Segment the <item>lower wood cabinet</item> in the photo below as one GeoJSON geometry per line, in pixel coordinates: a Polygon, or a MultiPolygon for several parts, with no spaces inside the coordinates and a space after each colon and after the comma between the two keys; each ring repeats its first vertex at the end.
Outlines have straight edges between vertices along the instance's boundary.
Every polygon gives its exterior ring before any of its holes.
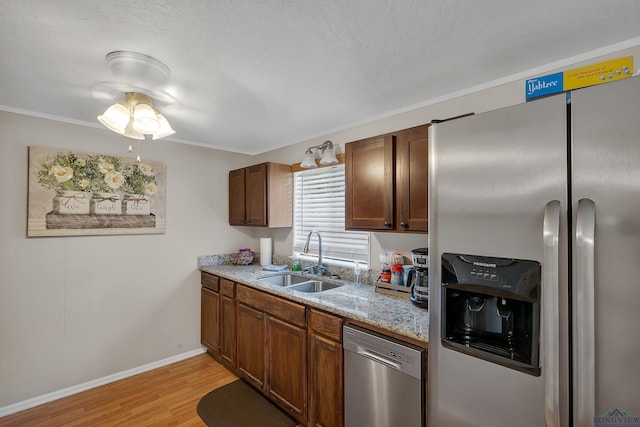
{"type": "Polygon", "coordinates": [[[201,341],[213,356],[238,375],[242,377],[263,393],[302,425],[318,427],[343,427],[343,377],[342,318],[273,295],[202,271],[201,308],[201,341]]]}
{"type": "Polygon", "coordinates": [[[312,309],[308,309],[309,363],[309,426],[320,427],[342,427],[344,415],[343,378],[343,353],[341,333],[343,323],[341,318],[312,309]]]}
{"type": "Polygon", "coordinates": [[[242,376],[260,390],[265,390],[266,384],[266,333],[265,320],[266,316],[263,311],[258,310],[239,302],[237,306],[237,369],[242,376]]]}
{"type": "Polygon", "coordinates": [[[285,408],[299,421],[306,421],[307,395],[307,370],[306,329],[283,321],[271,316],[267,316],[267,347],[268,370],[267,393],[275,401],[285,408]]]}
{"type": "Polygon", "coordinates": [[[207,347],[210,352],[218,353],[218,346],[219,334],[218,330],[219,304],[219,294],[208,289],[202,286],[201,291],[201,343],[207,347]]]}
{"type": "Polygon", "coordinates": [[[305,306],[238,284],[236,291],[238,328],[237,333],[238,372],[248,381],[261,390],[283,409],[301,424],[307,424],[307,374],[306,317],[305,306]]]}
{"type": "Polygon", "coordinates": [[[209,353],[222,362],[226,367],[234,369],[236,365],[236,319],[235,296],[235,282],[207,273],[201,272],[201,343],[207,347],[209,353]]]}
{"type": "Polygon", "coordinates": [[[220,357],[227,366],[232,368],[236,368],[236,318],[235,283],[221,277],[220,284],[220,357]]]}
{"type": "Polygon", "coordinates": [[[203,272],[201,275],[201,343],[207,347],[209,353],[215,356],[219,356],[219,328],[220,314],[219,277],[203,272]]]}

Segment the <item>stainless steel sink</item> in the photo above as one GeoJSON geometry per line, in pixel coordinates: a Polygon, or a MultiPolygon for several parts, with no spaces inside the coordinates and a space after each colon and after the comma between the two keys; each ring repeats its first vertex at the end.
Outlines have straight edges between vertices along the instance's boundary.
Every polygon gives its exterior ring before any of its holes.
{"type": "Polygon", "coordinates": [[[301,292],[310,293],[315,293],[322,292],[328,290],[337,288],[343,286],[343,284],[322,281],[316,280],[313,280],[291,286],[287,288],[301,292]]]}
{"type": "Polygon", "coordinates": [[[265,277],[258,279],[261,282],[284,287],[301,292],[310,293],[317,293],[343,286],[343,284],[324,281],[311,278],[286,273],[286,274],[265,277]]]}
{"type": "Polygon", "coordinates": [[[310,279],[305,277],[289,274],[285,274],[281,275],[273,276],[266,277],[259,279],[261,282],[265,282],[273,285],[282,286],[289,286],[305,282],[309,282],[310,279]]]}

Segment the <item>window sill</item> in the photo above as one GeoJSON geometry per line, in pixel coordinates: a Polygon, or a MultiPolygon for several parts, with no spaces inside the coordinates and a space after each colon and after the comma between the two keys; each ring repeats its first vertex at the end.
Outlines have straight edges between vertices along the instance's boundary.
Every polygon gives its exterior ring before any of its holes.
{"type": "MultiPolygon", "coordinates": [[[[346,260],[337,259],[329,257],[323,257],[323,264],[329,266],[334,266],[343,268],[354,269],[356,266],[356,261],[346,260]]],[[[317,255],[302,253],[294,253],[293,257],[298,257],[302,261],[311,262],[309,263],[317,264],[318,260],[318,256],[317,255]]],[[[368,266],[366,262],[362,261],[358,261],[357,263],[360,270],[367,270],[368,266]]]]}

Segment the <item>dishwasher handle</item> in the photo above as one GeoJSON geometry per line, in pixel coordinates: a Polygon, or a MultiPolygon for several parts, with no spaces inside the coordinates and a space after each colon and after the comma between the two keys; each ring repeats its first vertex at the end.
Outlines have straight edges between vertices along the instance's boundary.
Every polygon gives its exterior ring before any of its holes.
{"type": "Polygon", "coordinates": [[[390,360],[370,351],[362,346],[357,346],[356,350],[356,354],[363,356],[372,360],[399,371],[402,371],[400,364],[394,361],[390,360]]]}

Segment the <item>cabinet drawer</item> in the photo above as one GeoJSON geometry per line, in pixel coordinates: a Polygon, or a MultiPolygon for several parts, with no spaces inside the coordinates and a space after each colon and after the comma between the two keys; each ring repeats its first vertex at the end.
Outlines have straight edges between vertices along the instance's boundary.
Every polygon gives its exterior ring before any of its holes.
{"type": "Polygon", "coordinates": [[[306,322],[305,310],[305,306],[291,302],[269,294],[244,286],[238,285],[236,291],[236,296],[237,300],[245,304],[295,325],[300,326],[305,326],[306,322]]]}
{"type": "Polygon", "coordinates": [[[219,291],[219,287],[220,279],[219,277],[205,272],[201,272],[201,283],[204,287],[214,291],[217,292],[219,291]]]}
{"type": "Polygon", "coordinates": [[[337,342],[341,342],[341,338],[342,318],[335,316],[312,309],[308,309],[308,315],[309,327],[314,332],[337,342]]]}
{"type": "Polygon", "coordinates": [[[234,296],[235,284],[236,283],[227,279],[221,278],[220,281],[220,291],[221,295],[227,296],[231,298],[235,297],[234,296]]]}

